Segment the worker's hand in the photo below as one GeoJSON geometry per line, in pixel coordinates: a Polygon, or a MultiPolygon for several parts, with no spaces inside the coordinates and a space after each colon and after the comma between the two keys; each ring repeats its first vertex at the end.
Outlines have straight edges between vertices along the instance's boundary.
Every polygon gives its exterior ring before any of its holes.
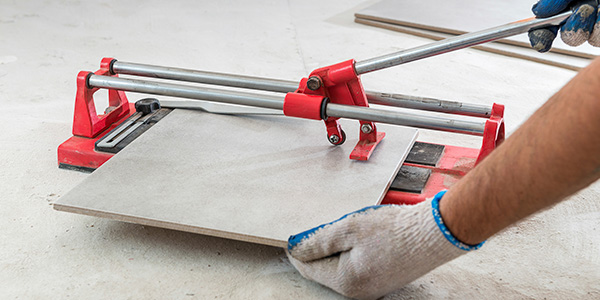
{"type": "Polygon", "coordinates": [[[538,17],[545,18],[561,13],[569,9],[573,9],[573,13],[561,26],[551,26],[529,31],[529,39],[532,47],[540,52],[545,52],[549,51],[560,27],[561,38],[567,45],[574,46],[578,46],[587,41],[591,46],[600,47],[600,20],[598,14],[598,0],[592,0],[579,1],[569,0],[539,0],[532,8],[533,13],[538,17]]]}
{"type": "Polygon", "coordinates": [[[439,212],[438,204],[443,192],[433,199],[413,206],[403,205],[393,205],[371,206],[349,214],[331,223],[322,225],[289,238],[288,245],[288,258],[304,277],[322,284],[342,294],[353,298],[372,299],[385,295],[398,289],[445,263],[481,245],[473,246],[465,245],[453,237],[442,222],[439,212]]]}

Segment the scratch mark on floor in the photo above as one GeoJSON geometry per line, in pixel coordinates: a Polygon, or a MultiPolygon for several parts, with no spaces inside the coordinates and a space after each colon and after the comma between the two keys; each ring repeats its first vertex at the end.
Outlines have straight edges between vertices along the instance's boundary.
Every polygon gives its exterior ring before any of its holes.
{"type": "Polygon", "coordinates": [[[295,44],[296,52],[299,56],[302,62],[304,73],[308,75],[309,71],[306,64],[305,58],[299,43],[298,40],[298,33],[296,24],[294,22],[293,18],[294,14],[292,14],[292,9],[291,5],[290,0],[287,1],[288,10],[290,17],[290,22],[291,28],[293,31],[293,39],[295,44]]]}

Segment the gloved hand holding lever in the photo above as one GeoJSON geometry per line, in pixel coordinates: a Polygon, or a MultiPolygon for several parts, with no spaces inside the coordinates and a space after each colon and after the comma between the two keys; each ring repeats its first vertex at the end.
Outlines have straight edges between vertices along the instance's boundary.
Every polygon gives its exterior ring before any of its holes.
{"type": "Polygon", "coordinates": [[[551,17],[567,10],[572,9],[573,13],[566,21],[559,26],[550,26],[543,28],[529,31],[529,37],[531,46],[539,52],[546,52],[550,50],[560,28],[561,38],[567,45],[574,46],[578,46],[587,41],[591,46],[600,47],[600,16],[598,13],[599,0],[572,1],[574,0],[540,0],[533,6],[532,10],[535,15],[540,18],[551,17]]]}

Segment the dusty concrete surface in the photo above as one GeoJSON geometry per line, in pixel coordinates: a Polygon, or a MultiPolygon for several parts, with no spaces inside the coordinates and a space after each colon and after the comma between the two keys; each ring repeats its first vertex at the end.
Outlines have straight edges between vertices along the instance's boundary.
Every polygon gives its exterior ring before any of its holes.
{"type": "MultiPolygon", "coordinates": [[[[128,1],[0,1],[0,204],[0,296],[7,299],[22,298],[210,299],[215,298],[339,298],[333,292],[305,280],[291,267],[280,249],[179,232],[128,224],[54,211],[49,204],[83,180],[88,175],[57,169],[55,147],[70,136],[76,73],[81,70],[95,70],[103,56],[111,56],[126,61],[289,79],[300,78],[314,68],[354,57],[359,60],[421,44],[427,40],[353,24],[353,13],[374,2],[337,1],[267,1],[240,3],[233,1],[128,1]]],[[[598,298],[600,273],[600,185],[596,184],[571,199],[500,234],[479,251],[465,256],[428,274],[390,297],[398,299],[445,298],[598,298]]],[[[481,103],[499,102],[507,105],[507,126],[509,133],[551,95],[573,76],[573,72],[471,50],[466,50],[363,76],[363,82],[368,89],[481,103]]],[[[421,131],[420,140],[479,147],[480,139],[449,134],[421,131]]]]}

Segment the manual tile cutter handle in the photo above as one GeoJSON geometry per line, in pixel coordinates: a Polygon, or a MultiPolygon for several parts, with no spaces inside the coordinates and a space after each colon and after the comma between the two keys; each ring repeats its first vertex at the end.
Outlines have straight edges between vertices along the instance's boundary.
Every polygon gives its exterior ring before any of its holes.
{"type": "Polygon", "coordinates": [[[570,11],[548,18],[540,19],[534,17],[491,28],[479,31],[456,36],[421,46],[377,57],[367,60],[355,63],[355,70],[359,75],[429,57],[485,43],[527,32],[532,29],[546,26],[559,24],[571,16],[572,12],[570,11]]]}

